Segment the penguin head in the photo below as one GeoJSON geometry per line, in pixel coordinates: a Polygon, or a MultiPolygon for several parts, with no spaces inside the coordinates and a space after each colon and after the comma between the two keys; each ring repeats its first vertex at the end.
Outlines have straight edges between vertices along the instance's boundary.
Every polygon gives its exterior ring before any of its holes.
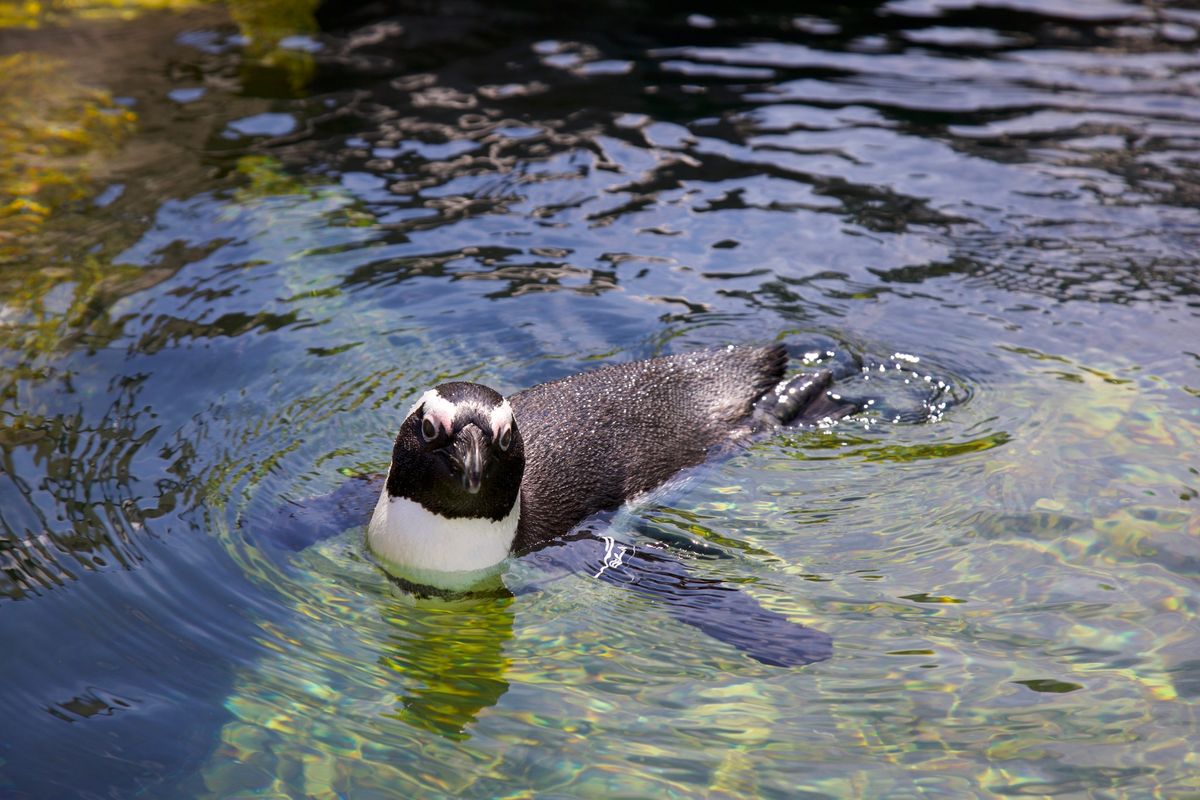
{"type": "Polygon", "coordinates": [[[509,403],[498,392],[480,384],[454,382],[438,385],[420,397],[401,426],[394,445],[387,485],[387,495],[414,500],[428,511],[448,519],[476,519],[501,520],[511,513],[518,498],[525,465],[523,442],[509,403]]]}

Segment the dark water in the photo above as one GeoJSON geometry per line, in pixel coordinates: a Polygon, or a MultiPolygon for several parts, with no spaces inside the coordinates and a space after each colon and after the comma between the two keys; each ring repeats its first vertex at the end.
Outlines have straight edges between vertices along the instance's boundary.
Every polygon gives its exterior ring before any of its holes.
{"type": "Polygon", "coordinates": [[[366,8],[239,5],[119,18],[64,15],[0,32],[8,79],[1,121],[24,164],[53,165],[70,187],[44,216],[0,216],[0,391],[0,797],[630,797],[1193,796],[1200,777],[1200,515],[1200,11],[1191,3],[898,0],[882,4],[728,5],[404,4],[366,8]],[[385,468],[393,430],[416,392],[450,377],[485,381],[506,392],[599,364],[726,343],[777,340],[867,367],[843,383],[875,406],[841,427],[772,438],[592,527],[632,544],[651,536],[702,540],[726,558],[684,554],[694,572],[740,583],[764,605],[834,637],[833,658],[801,669],[772,668],[673,620],[651,599],[529,557],[507,568],[514,597],[417,602],[395,590],[363,555],[357,529],[293,554],[262,535],[277,504],[333,490],[348,474],[385,468]],[[36,151],[26,109],[59,108],[97,140],[36,151]]]}

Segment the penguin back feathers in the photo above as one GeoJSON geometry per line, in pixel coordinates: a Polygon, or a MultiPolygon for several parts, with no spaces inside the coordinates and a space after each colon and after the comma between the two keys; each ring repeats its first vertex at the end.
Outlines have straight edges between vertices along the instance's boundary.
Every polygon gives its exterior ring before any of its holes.
{"type": "Polygon", "coordinates": [[[763,347],[726,347],[610,366],[532,387],[509,397],[525,445],[526,467],[521,493],[523,509],[515,549],[522,552],[566,531],[590,514],[619,506],[622,502],[657,487],[681,469],[700,463],[713,449],[751,433],[754,404],[783,379],[788,357],[782,344],[763,347]]]}

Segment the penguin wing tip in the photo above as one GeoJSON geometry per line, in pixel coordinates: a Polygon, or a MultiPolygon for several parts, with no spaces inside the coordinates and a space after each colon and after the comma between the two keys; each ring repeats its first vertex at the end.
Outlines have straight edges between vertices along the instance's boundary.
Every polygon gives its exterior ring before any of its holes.
{"type": "Polygon", "coordinates": [[[781,641],[774,641],[768,648],[748,650],[747,654],[755,660],[767,665],[785,668],[801,667],[828,660],[833,656],[833,636],[822,631],[798,625],[804,633],[798,635],[794,634],[781,641]]]}

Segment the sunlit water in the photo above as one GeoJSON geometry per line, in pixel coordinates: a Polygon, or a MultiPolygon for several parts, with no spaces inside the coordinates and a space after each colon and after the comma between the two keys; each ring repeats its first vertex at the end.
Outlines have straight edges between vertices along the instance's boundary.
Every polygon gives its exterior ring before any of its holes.
{"type": "Polygon", "coordinates": [[[736,14],[591,5],[574,12],[460,6],[440,17],[422,6],[375,19],[282,13],[273,27],[232,7],[0,32],[0,53],[52,60],[48,81],[106,90],[105,114],[133,113],[133,131],[88,168],[86,190],[4,252],[0,458],[0,795],[7,797],[632,797],[1189,796],[1200,791],[1200,516],[1200,99],[1200,14],[1179,4],[899,1],[873,6],[809,5],[803,17],[741,3],[736,14]],[[845,392],[876,404],[835,429],[788,432],[695,471],[643,502],[589,525],[628,544],[683,537],[712,547],[680,555],[695,573],[739,583],[764,605],[834,637],[834,657],[800,669],[771,668],[671,618],[655,601],[533,555],[507,567],[508,597],[418,602],[393,587],[364,553],[358,528],[293,553],[264,535],[273,508],[334,489],[350,474],[385,469],[394,428],[416,392],[449,377],[484,381],[505,392],[602,364],[726,343],[775,340],[840,364],[845,392]]]}

